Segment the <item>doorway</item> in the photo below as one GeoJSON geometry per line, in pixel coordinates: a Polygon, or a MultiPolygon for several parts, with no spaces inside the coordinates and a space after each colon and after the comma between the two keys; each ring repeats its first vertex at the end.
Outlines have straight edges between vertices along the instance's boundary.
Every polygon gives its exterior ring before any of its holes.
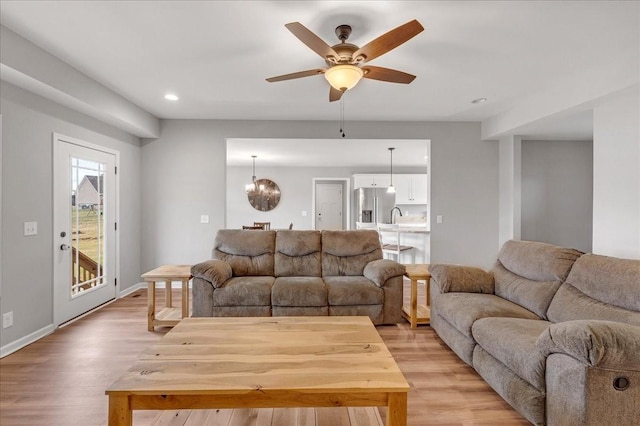
{"type": "Polygon", "coordinates": [[[319,230],[341,230],[348,229],[348,224],[346,219],[348,216],[346,199],[345,195],[348,194],[347,182],[343,179],[335,180],[314,180],[314,229],[319,230]]]}
{"type": "Polygon", "coordinates": [[[117,223],[117,174],[118,152],[82,141],[60,135],[54,134],[53,177],[54,216],[53,221],[54,280],[53,284],[55,325],[60,325],[97,307],[115,298],[117,293],[116,267],[117,263],[116,235],[117,223]]]}

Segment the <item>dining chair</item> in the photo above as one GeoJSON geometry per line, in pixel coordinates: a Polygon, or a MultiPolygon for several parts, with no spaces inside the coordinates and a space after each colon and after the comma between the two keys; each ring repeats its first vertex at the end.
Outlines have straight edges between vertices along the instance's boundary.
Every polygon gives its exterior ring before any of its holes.
{"type": "Polygon", "coordinates": [[[265,229],[261,226],[247,226],[243,225],[242,228],[244,230],[263,230],[265,229]]]}
{"type": "Polygon", "coordinates": [[[255,222],[254,220],[254,226],[256,226],[260,227],[264,230],[270,230],[270,222],[255,222]]]}
{"type": "Polygon", "coordinates": [[[411,264],[415,264],[415,247],[408,245],[401,245],[401,233],[396,225],[394,226],[382,224],[378,224],[377,227],[384,256],[386,254],[388,259],[391,254],[395,256],[397,262],[401,263],[401,256],[403,253],[407,253],[411,254],[411,264]]]}

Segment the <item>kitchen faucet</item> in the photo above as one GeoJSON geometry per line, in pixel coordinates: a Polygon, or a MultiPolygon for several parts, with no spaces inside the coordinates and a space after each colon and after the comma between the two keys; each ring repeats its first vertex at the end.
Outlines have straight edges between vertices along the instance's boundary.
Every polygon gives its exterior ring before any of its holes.
{"type": "Polygon", "coordinates": [[[395,217],[394,213],[396,209],[397,210],[402,218],[402,215],[403,217],[401,209],[398,207],[396,206],[392,208],[390,213],[391,223],[392,224],[396,223],[395,222],[395,217]]]}

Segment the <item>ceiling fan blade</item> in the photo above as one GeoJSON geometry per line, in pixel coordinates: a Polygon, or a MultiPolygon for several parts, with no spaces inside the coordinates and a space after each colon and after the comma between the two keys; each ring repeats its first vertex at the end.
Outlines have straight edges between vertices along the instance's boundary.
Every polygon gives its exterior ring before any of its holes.
{"type": "Polygon", "coordinates": [[[407,84],[411,83],[417,76],[400,71],[392,69],[382,67],[372,66],[365,66],[361,68],[365,71],[364,78],[365,78],[388,82],[407,84]]]}
{"type": "Polygon", "coordinates": [[[294,22],[285,25],[285,27],[297,37],[301,41],[324,59],[332,58],[337,61],[339,57],[335,50],[315,34],[298,22],[294,22]]]}
{"type": "Polygon", "coordinates": [[[330,102],[332,102],[340,100],[344,92],[340,90],[336,89],[332,86],[330,86],[330,90],[329,97],[330,102]]]}
{"type": "Polygon", "coordinates": [[[294,79],[323,74],[325,70],[320,68],[315,69],[297,72],[278,76],[267,78],[266,81],[271,82],[275,82],[294,79]]]}
{"type": "Polygon", "coordinates": [[[352,57],[357,61],[358,56],[363,56],[362,63],[370,61],[386,53],[404,43],[424,30],[424,27],[415,19],[392,30],[373,40],[353,53],[352,57]]]}

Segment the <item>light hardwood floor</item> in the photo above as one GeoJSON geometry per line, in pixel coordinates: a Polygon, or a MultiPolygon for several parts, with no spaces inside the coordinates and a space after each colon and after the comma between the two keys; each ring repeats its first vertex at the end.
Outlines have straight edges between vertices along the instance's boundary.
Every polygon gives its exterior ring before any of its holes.
{"type": "MultiPolygon", "coordinates": [[[[162,328],[150,333],[146,329],[146,290],[139,290],[131,295],[113,303],[0,360],[0,422],[1,426],[20,425],[76,425],[81,426],[106,425],[108,400],[103,391],[135,362],[138,353],[160,339],[169,329],[162,328]]],[[[377,328],[411,387],[408,400],[408,424],[413,426],[442,425],[529,425],[526,421],[495,393],[471,368],[461,361],[436,335],[429,326],[421,326],[412,331],[406,322],[392,326],[381,326],[377,328]]],[[[165,412],[151,411],[135,411],[133,425],[236,425],[251,426],[324,425],[328,426],[349,425],[355,426],[378,425],[386,414],[381,408],[381,414],[336,408],[316,412],[312,409],[270,410],[226,410],[165,412]]],[[[179,303],[180,291],[173,291],[174,304],[179,303]]],[[[158,305],[165,303],[159,291],[158,305]]]]}

